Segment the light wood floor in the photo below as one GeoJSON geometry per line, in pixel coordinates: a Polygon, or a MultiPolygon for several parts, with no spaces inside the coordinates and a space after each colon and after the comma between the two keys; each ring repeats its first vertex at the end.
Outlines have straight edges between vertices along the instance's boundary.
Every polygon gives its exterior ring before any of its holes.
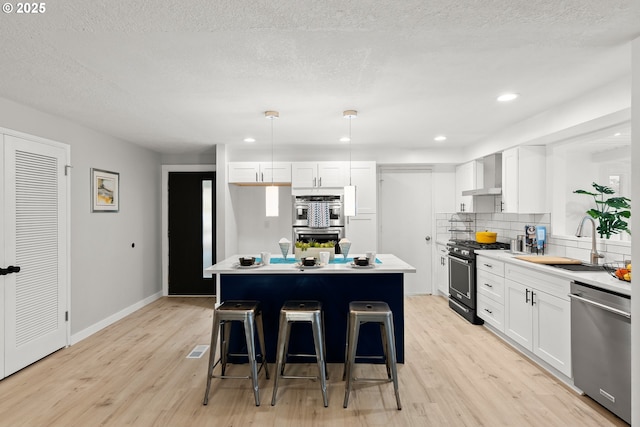
{"type": "MultiPolygon", "coordinates": [[[[248,380],[214,380],[209,406],[202,406],[208,353],[202,359],[185,359],[196,344],[209,344],[213,300],[204,298],[163,298],[75,345],[59,351],[0,382],[0,426],[278,426],[545,426],[627,426],[588,398],[579,396],[558,382],[485,329],[465,322],[448,308],[443,298],[431,296],[406,297],[406,364],[399,366],[400,388],[403,410],[397,411],[391,384],[359,383],[352,393],[348,409],[343,409],[344,383],[341,379],[342,364],[330,364],[330,406],[324,409],[318,383],[310,380],[282,380],[276,407],[270,405],[273,379],[267,381],[261,372],[261,406],[256,408],[248,380]]],[[[295,365],[294,369],[314,373],[314,365],[295,365]]],[[[365,365],[357,368],[380,371],[380,366],[365,365]]],[[[246,365],[232,367],[235,373],[245,372],[246,365]]]]}

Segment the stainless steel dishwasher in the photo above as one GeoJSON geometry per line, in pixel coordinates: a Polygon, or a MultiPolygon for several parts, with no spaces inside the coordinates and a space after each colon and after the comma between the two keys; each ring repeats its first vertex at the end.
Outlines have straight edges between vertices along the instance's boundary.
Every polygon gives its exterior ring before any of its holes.
{"type": "Polygon", "coordinates": [[[607,291],[577,282],[572,282],[570,295],[571,301],[571,344],[574,384],[590,397],[628,423],[631,423],[631,328],[630,297],[607,291]]]}

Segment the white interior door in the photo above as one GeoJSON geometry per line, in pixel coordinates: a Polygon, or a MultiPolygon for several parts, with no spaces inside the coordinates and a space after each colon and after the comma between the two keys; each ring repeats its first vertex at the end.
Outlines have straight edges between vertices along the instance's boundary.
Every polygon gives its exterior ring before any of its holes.
{"type": "Polygon", "coordinates": [[[427,169],[382,168],[380,172],[379,195],[379,253],[392,253],[416,268],[416,274],[405,274],[405,294],[433,294],[432,271],[432,249],[434,242],[431,238],[432,211],[431,206],[431,196],[432,192],[431,171],[427,169]]]}
{"type": "Polygon", "coordinates": [[[51,145],[4,134],[3,163],[0,167],[0,171],[3,176],[3,211],[2,222],[4,248],[1,261],[3,269],[10,265],[21,267],[19,272],[0,276],[4,297],[1,316],[4,320],[4,355],[3,376],[7,376],[20,369],[65,346],[68,341],[66,315],[68,303],[67,290],[67,184],[64,172],[68,149],[58,145],[51,145]]]}

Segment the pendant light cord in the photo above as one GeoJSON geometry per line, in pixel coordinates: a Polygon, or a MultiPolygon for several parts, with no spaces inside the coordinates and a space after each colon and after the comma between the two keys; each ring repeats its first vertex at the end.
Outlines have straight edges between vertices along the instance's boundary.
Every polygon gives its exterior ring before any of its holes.
{"type": "Polygon", "coordinates": [[[273,125],[274,118],[272,117],[270,118],[271,122],[271,149],[272,165],[272,169],[271,173],[272,177],[272,185],[273,187],[274,179],[274,123],[273,125]]]}
{"type": "Polygon", "coordinates": [[[352,158],[351,160],[352,152],[351,148],[352,130],[352,117],[349,117],[349,184],[351,187],[352,183],[352,170],[351,172],[352,167],[351,162],[352,164],[352,158]]]}

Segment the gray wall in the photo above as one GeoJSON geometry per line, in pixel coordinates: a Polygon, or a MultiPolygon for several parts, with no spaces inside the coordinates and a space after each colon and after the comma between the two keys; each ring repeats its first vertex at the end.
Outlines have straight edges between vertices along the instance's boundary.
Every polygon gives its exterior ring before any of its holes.
{"type": "Polygon", "coordinates": [[[161,216],[160,185],[161,170],[159,154],[129,143],[104,135],[67,120],[0,98],[0,127],[6,128],[69,144],[71,148],[71,193],[70,197],[71,233],[70,251],[71,255],[71,334],[85,335],[100,328],[120,314],[161,292],[160,220],[161,216]],[[92,167],[120,173],[120,211],[116,213],[90,213],[90,171],[92,167]]]}

